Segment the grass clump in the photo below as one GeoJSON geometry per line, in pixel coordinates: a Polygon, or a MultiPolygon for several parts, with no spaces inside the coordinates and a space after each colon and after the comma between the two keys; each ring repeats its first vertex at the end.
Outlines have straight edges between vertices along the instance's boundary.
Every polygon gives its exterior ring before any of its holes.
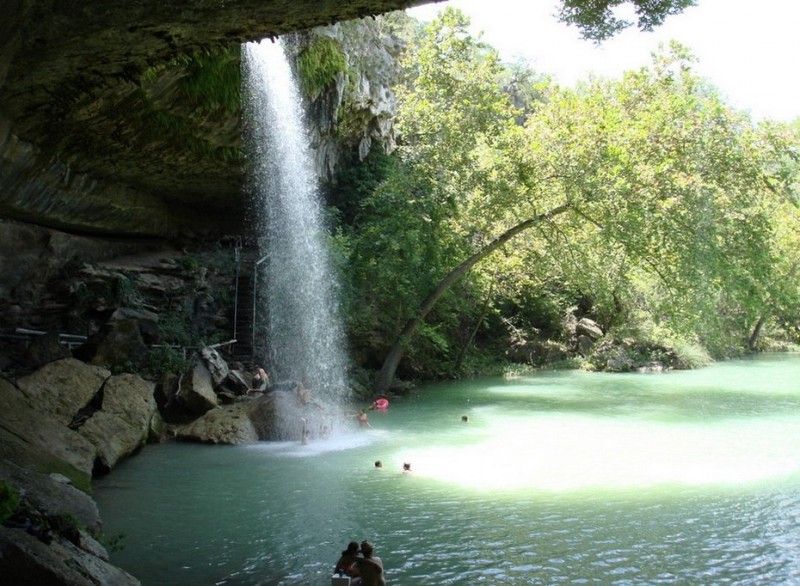
{"type": "Polygon", "coordinates": [[[347,68],[345,57],[338,42],[330,38],[324,37],[318,37],[300,52],[297,63],[299,77],[305,94],[313,99],[319,95],[323,90],[336,81],[337,75],[345,72],[347,68]]]}

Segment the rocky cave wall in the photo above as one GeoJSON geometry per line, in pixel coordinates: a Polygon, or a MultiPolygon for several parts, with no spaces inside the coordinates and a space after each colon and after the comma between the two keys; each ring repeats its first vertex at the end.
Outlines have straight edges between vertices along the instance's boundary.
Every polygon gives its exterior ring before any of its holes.
{"type": "Polygon", "coordinates": [[[7,332],[17,326],[48,329],[62,327],[71,320],[60,277],[66,264],[104,262],[113,257],[162,248],[179,248],[241,235],[249,202],[246,162],[241,151],[240,42],[326,23],[323,27],[287,34],[290,57],[296,60],[319,38],[332,39],[344,56],[346,71],[309,96],[312,139],[320,179],[329,181],[342,157],[363,156],[375,145],[389,152],[394,146],[392,123],[396,103],[390,89],[395,74],[396,56],[403,47],[371,17],[326,25],[331,21],[400,8],[422,2],[226,2],[223,11],[216,2],[158,4],[149,2],[111,4],[17,1],[0,0],[5,18],[0,23],[0,272],[0,328],[7,332]]]}
{"type": "MultiPolygon", "coordinates": [[[[305,0],[219,0],[164,2],[150,0],[67,2],[56,0],[1,0],[0,5],[0,159],[0,217],[86,235],[188,239],[237,229],[247,204],[244,192],[244,163],[239,155],[240,126],[239,109],[217,98],[188,100],[182,85],[209,56],[237,68],[240,43],[426,3],[420,0],[363,0],[328,2],[305,0]]],[[[330,163],[332,148],[322,157],[330,163]]]]}

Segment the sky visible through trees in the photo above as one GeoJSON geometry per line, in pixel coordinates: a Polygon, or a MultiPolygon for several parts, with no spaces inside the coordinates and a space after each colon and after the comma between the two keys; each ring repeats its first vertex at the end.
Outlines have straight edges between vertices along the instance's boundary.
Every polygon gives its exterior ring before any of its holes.
{"type": "Polygon", "coordinates": [[[536,71],[553,75],[559,83],[569,85],[588,78],[589,74],[617,77],[624,71],[638,68],[650,62],[650,54],[662,43],[677,40],[689,48],[698,59],[695,72],[710,79],[736,108],[750,111],[754,118],[791,121],[800,115],[800,84],[793,73],[793,62],[800,53],[800,37],[796,33],[796,23],[800,21],[800,3],[790,0],[700,0],[681,15],[669,17],[663,25],[649,34],[631,28],[599,46],[581,39],[577,29],[558,22],[556,15],[559,0],[539,0],[523,3],[516,0],[450,0],[413,9],[409,13],[416,18],[430,20],[446,6],[458,8],[472,19],[472,31],[485,33],[483,39],[497,49],[506,60],[524,57],[536,71]]]}

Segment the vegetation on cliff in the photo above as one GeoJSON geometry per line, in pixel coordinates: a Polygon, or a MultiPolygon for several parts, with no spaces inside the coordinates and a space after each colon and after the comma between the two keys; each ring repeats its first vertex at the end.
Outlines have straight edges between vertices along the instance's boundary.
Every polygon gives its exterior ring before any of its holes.
{"type": "Polygon", "coordinates": [[[336,40],[328,37],[317,37],[306,46],[297,57],[297,71],[304,93],[314,100],[328,86],[335,83],[338,75],[346,73],[346,67],[345,56],[336,40]]]}

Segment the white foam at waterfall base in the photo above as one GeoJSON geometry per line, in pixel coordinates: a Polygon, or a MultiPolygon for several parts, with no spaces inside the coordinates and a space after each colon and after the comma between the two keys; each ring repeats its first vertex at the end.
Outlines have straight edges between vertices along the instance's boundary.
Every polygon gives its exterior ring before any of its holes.
{"type": "Polygon", "coordinates": [[[277,442],[262,442],[246,445],[246,449],[265,452],[288,457],[313,457],[334,452],[339,452],[366,447],[376,442],[382,434],[381,432],[366,432],[362,430],[340,430],[333,433],[330,437],[322,439],[314,439],[305,444],[297,441],[277,442]]]}

